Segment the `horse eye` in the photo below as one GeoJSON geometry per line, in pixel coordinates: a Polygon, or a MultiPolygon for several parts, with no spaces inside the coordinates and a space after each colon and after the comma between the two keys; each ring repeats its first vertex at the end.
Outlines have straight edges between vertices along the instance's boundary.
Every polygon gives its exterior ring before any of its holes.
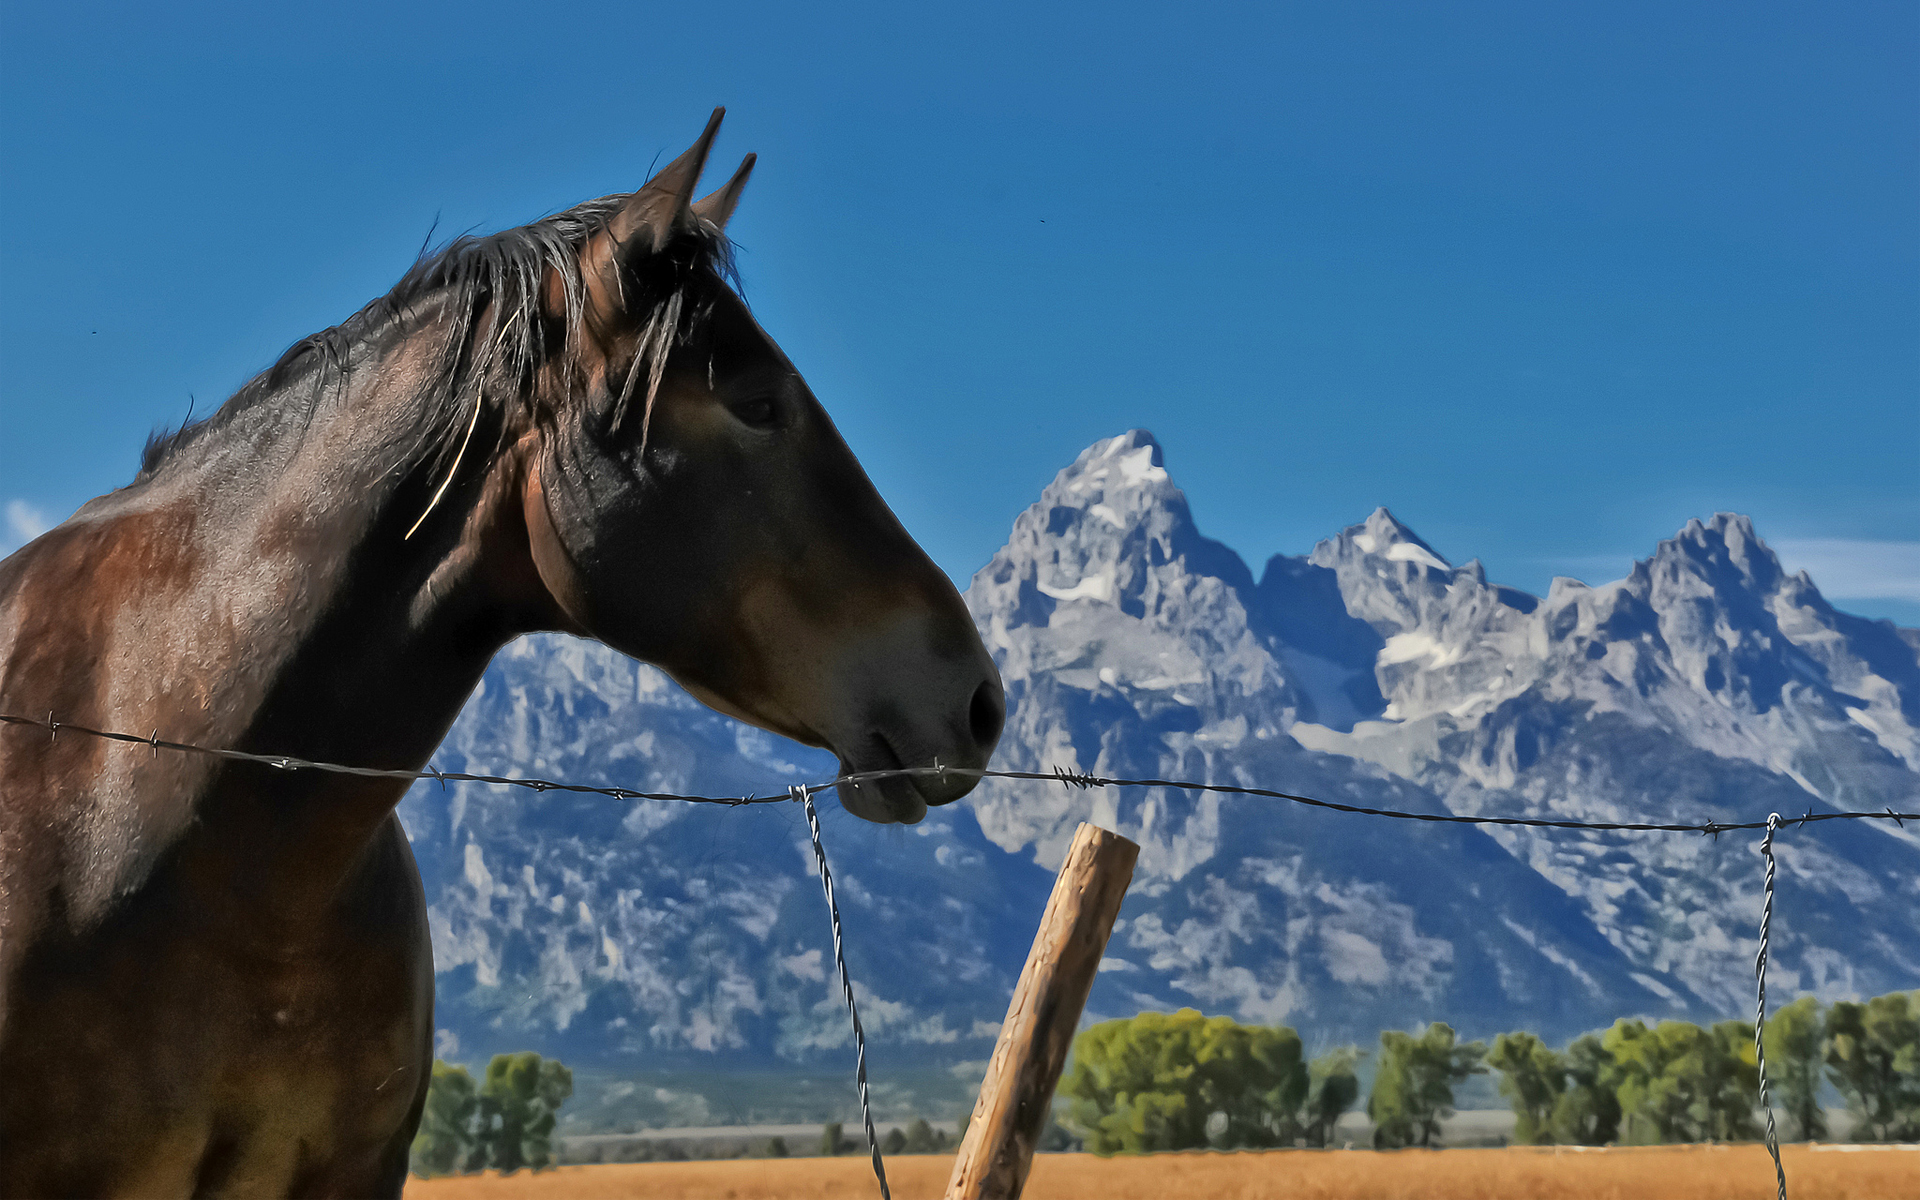
{"type": "Polygon", "coordinates": [[[757,398],[732,405],[732,412],[740,420],[751,427],[763,429],[771,428],[779,424],[779,411],[775,401],[769,398],[757,398]]]}

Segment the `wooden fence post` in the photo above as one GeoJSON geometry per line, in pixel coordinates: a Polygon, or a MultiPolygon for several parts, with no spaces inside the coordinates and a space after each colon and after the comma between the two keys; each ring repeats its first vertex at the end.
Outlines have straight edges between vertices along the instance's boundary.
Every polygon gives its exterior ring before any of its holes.
{"type": "Polygon", "coordinates": [[[1017,1200],[1026,1180],[1037,1143],[1046,1127],[1051,1100],[1138,855],[1138,845],[1114,833],[1083,822],[1076,831],[1014,994],[946,1191],[946,1200],[1017,1200]]]}

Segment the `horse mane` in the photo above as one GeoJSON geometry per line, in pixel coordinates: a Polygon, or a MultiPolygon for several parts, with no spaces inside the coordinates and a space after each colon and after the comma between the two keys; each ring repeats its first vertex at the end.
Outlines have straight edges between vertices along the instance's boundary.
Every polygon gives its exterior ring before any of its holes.
{"type": "MultiPolygon", "coordinates": [[[[422,393],[428,408],[420,435],[421,450],[445,458],[454,432],[477,421],[480,404],[529,404],[534,372],[557,355],[574,353],[584,332],[586,291],[579,257],[588,240],[605,228],[630,197],[617,193],[591,200],[526,225],[485,236],[460,235],[437,249],[427,248],[391,290],[337,325],[300,339],[212,414],[170,430],[158,428],[147,439],[134,483],[144,482],[184,449],[220,432],[241,415],[286,392],[291,384],[310,377],[307,419],[331,384],[342,386],[351,372],[354,352],[404,330],[409,320],[432,304],[445,314],[447,326],[422,393]],[[558,278],[565,299],[563,314],[548,312],[543,299],[549,271],[558,278]],[[495,368],[518,384],[509,398],[488,394],[483,382],[495,368]],[[494,317],[485,345],[472,345],[477,326],[491,305],[494,317]]],[[[715,224],[698,219],[660,254],[672,269],[669,286],[645,288],[647,311],[641,325],[640,351],[618,405],[624,410],[643,358],[651,358],[654,384],[667,352],[703,314],[684,302],[686,290],[704,267],[738,288],[731,242],[715,224]]],[[[624,290],[634,296],[632,271],[625,272],[624,290]]]]}

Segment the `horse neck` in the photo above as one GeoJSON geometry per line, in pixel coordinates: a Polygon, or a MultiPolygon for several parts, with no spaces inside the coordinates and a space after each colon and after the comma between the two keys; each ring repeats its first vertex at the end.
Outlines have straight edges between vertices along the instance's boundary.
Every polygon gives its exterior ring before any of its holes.
{"type": "MultiPolygon", "coordinates": [[[[319,403],[303,428],[263,402],[214,435],[225,441],[155,490],[206,515],[194,534],[204,568],[197,588],[179,598],[183,624],[201,626],[187,669],[205,671],[195,690],[208,697],[206,737],[247,751],[385,768],[416,769],[426,763],[497,648],[518,631],[515,615],[501,604],[485,544],[490,522],[516,515],[509,462],[481,462],[499,430],[477,429],[459,480],[434,502],[436,456],[416,452],[424,417],[415,363],[404,346],[350,375],[339,396],[319,403]]],[[[256,869],[299,907],[299,885],[322,897],[359,856],[406,789],[402,782],[242,766],[215,773],[195,815],[233,852],[244,846],[256,869]]]]}

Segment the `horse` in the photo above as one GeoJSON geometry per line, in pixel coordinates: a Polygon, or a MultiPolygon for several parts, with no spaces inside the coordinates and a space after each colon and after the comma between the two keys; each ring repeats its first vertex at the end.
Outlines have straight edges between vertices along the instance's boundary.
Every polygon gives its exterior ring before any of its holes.
{"type": "MultiPolygon", "coordinates": [[[[740,298],[725,230],[755,156],[710,196],[692,199],[723,112],[717,109],[696,143],[641,186],[490,237],[462,237],[421,258],[391,291],[335,327],[300,341],[207,419],[150,438],[137,476],[0,562],[0,710],[209,746],[390,769],[421,769],[502,645],[535,630],[589,637],[659,667],[714,709],[839,756],[843,773],[925,766],[984,768],[1005,720],[1004,690],[957,591],[890,511],[796,369],[740,298]]],[[[398,1196],[430,1080],[433,973],[424,891],[395,810],[404,781],[291,771],[10,725],[0,732],[0,1195],[23,1196],[398,1196]]],[[[872,822],[910,823],[965,794],[977,778],[959,770],[840,786],[843,807],[872,822]]]]}

